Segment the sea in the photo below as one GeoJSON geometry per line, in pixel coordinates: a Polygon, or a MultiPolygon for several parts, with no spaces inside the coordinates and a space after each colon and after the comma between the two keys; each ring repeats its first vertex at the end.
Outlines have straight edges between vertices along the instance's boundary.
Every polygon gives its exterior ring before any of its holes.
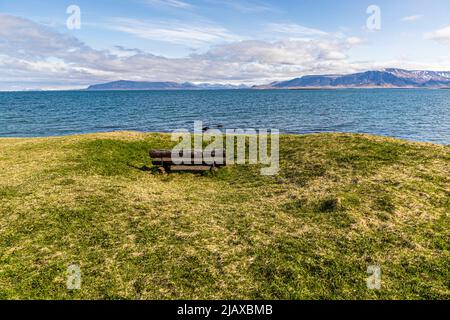
{"type": "Polygon", "coordinates": [[[213,90],[179,91],[53,91],[31,92],[0,92],[0,137],[40,137],[127,130],[133,130],[145,132],[170,132],[177,129],[193,130],[194,121],[202,121],[203,127],[226,129],[277,129],[281,132],[299,134],[330,132],[340,132],[363,133],[393,137],[415,141],[450,145],[450,90],[404,89],[340,89],[338,90],[213,90]]]}

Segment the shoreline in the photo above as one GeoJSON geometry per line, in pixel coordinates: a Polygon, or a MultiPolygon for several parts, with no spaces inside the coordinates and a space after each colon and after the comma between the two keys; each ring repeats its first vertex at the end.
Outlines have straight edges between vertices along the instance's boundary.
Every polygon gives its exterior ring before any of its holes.
{"type": "Polygon", "coordinates": [[[3,93],[36,93],[59,92],[149,92],[183,92],[187,91],[191,92],[214,91],[309,91],[332,90],[369,90],[378,89],[383,90],[387,89],[398,90],[450,90],[450,87],[382,87],[374,86],[372,87],[297,87],[275,88],[253,88],[227,89],[111,89],[95,90],[86,88],[80,89],[70,89],[38,90],[0,90],[0,94],[3,93]]]}
{"type": "MultiPolygon", "coordinates": [[[[154,134],[159,135],[168,135],[172,133],[172,131],[149,131],[127,130],[116,130],[112,131],[102,131],[79,133],[63,135],[37,136],[26,137],[20,136],[0,136],[0,142],[3,140],[33,140],[54,139],[69,138],[84,137],[96,135],[101,135],[110,136],[126,134],[150,135],[154,134]]],[[[450,147],[450,143],[446,144],[427,141],[421,141],[411,140],[404,138],[366,133],[346,132],[317,132],[305,133],[279,132],[280,136],[294,137],[299,136],[323,136],[327,135],[331,137],[334,136],[344,136],[346,135],[350,136],[384,139],[411,144],[439,146],[444,147],[450,147]]]]}

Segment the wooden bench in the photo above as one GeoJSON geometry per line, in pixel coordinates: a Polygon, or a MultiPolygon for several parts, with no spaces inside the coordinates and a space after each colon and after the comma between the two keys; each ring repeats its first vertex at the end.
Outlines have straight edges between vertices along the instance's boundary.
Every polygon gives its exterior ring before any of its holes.
{"type": "Polygon", "coordinates": [[[188,163],[175,163],[172,158],[172,150],[150,150],[149,154],[152,159],[152,164],[159,167],[159,172],[174,171],[212,171],[219,167],[226,165],[226,155],[224,150],[213,150],[210,154],[211,156],[205,154],[204,150],[197,150],[187,151],[183,154],[181,151],[179,155],[188,161],[188,163]],[[196,158],[198,163],[195,163],[196,158]]]}

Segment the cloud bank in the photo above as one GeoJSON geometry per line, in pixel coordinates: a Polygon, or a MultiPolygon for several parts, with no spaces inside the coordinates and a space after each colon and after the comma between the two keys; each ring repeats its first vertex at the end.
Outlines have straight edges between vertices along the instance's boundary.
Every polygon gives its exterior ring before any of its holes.
{"type": "MultiPolygon", "coordinates": [[[[117,45],[110,50],[99,50],[91,47],[74,37],[26,19],[6,14],[0,14],[0,89],[73,88],[78,88],[97,83],[122,79],[141,81],[157,81],[237,83],[260,84],[297,77],[305,74],[348,73],[375,67],[374,63],[349,61],[349,51],[363,42],[360,38],[329,33],[293,24],[270,24],[265,27],[276,35],[272,41],[250,40],[238,37],[228,30],[219,26],[205,26],[170,23],[165,28],[140,21],[120,18],[112,28],[145,39],[194,44],[209,48],[202,53],[191,54],[182,58],[169,58],[117,45]]],[[[450,32],[445,28],[427,36],[431,39],[445,40],[450,32]]]]}
{"type": "Polygon", "coordinates": [[[450,26],[448,26],[425,34],[425,38],[428,39],[433,40],[446,44],[450,44],[450,26]]]}

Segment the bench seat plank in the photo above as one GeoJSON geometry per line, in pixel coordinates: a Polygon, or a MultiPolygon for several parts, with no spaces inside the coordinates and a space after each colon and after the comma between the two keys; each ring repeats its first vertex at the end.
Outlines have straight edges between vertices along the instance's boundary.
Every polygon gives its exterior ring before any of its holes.
{"type": "Polygon", "coordinates": [[[170,171],[206,171],[211,170],[212,167],[207,165],[194,165],[196,166],[190,165],[173,165],[169,167],[170,171]]]}

